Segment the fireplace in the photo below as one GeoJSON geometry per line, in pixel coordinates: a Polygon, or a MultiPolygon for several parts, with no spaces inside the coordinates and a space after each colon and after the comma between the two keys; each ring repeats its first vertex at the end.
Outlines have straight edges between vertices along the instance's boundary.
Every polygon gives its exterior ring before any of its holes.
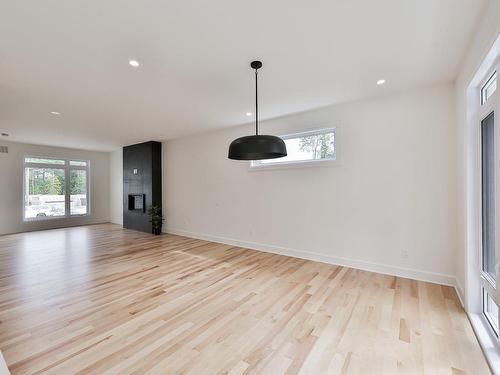
{"type": "Polygon", "coordinates": [[[155,206],[162,207],[162,189],[161,184],[162,180],[161,157],[161,143],[152,141],[124,147],[123,150],[123,224],[125,228],[137,230],[152,233],[152,225],[148,212],[151,206],[155,206]]]}
{"type": "Polygon", "coordinates": [[[146,212],[146,208],[145,203],[146,199],[145,198],[145,194],[129,194],[128,199],[128,210],[138,210],[136,211],[146,212]]]}

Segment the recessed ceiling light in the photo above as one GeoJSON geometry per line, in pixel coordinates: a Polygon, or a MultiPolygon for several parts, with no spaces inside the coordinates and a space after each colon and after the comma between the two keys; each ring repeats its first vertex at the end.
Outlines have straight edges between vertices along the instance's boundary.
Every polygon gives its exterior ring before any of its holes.
{"type": "Polygon", "coordinates": [[[138,61],[134,60],[129,60],[129,65],[131,65],[133,67],[137,67],[141,64],[138,61]]]}
{"type": "Polygon", "coordinates": [[[247,111],[246,116],[251,116],[252,114],[252,112],[248,112],[247,111]]]}
{"type": "Polygon", "coordinates": [[[378,84],[376,85],[381,85],[385,84],[386,80],[385,82],[385,79],[381,79],[376,82],[378,84]]]}
{"type": "Polygon", "coordinates": [[[51,111],[50,113],[54,115],[59,115],[62,113],[55,111],[51,111]]]}
{"type": "Polygon", "coordinates": [[[1,136],[6,137],[10,136],[8,135],[10,134],[2,132],[1,135],[1,136]]]}

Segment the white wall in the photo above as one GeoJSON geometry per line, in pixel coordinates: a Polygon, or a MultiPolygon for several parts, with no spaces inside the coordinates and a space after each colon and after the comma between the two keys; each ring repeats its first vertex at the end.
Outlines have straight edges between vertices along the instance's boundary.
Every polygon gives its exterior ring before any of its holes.
{"type": "Polygon", "coordinates": [[[458,170],[457,177],[458,195],[457,193],[458,223],[458,250],[456,260],[456,272],[459,292],[463,295],[466,310],[470,310],[471,306],[469,295],[467,277],[467,268],[480,266],[471,263],[475,261],[467,256],[467,250],[473,248],[477,242],[476,235],[473,230],[474,225],[474,210],[469,194],[475,194],[472,190],[477,180],[473,174],[473,155],[470,154],[471,150],[467,144],[475,130],[467,127],[468,104],[467,102],[468,88],[474,89],[471,85],[475,74],[500,33],[500,0],[490,0],[471,42],[465,57],[458,77],[456,81],[456,122],[457,142],[457,164],[458,170]]]}
{"type": "Polygon", "coordinates": [[[344,104],[264,122],[260,131],[275,134],[285,134],[318,127],[341,126],[342,165],[337,167],[316,167],[266,171],[248,171],[248,163],[227,160],[228,145],[235,137],[252,133],[252,126],[239,127],[168,141],[164,151],[164,207],[167,231],[315,259],[450,284],[454,283],[456,248],[456,153],[454,91],[453,85],[443,85],[402,93],[397,95],[344,104]],[[401,257],[404,250],[408,253],[408,258],[401,257]]]}
{"type": "Polygon", "coordinates": [[[0,153],[0,169],[1,173],[0,182],[0,234],[12,233],[26,231],[105,222],[109,222],[109,153],[103,152],[95,152],[8,142],[0,140],[0,145],[7,145],[9,150],[8,154],[0,153]],[[90,160],[90,194],[91,214],[84,218],[55,219],[33,222],[23,222],[22,216],[23,188],[23,158],[26,154],[30,155],[71,158],[90,160]]]}
{"type": "Polygon", "coordinates": [[[110,153],[110,222],[118,224],[123,225],[123,151],[124,150],[120,149],[110,153]]]}

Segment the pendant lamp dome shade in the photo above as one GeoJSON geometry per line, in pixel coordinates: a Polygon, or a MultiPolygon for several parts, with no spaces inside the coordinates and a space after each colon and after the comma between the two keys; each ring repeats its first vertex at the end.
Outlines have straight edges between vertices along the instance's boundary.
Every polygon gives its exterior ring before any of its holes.
{"type": "Polygon", "coordinates": [[[241,160],[256,160],[278,158],[283,157],[287,155],[286,145],[282,139],[278,137],[270,135],[252,135],[238,138],[230,143],[228,156],[230,159],[241,160]]]}
{"type": "Polygon", "coordinates": [[[287,156],[287,152],[285,143],[280,137],[269,135],[258,135],[258,92],[257,87],[258,70],[263,64],[259,61],[252,61],[251,66],[255,71],[255,88],[256,108],[255,112],[256,118],[256,135],[240,137],[231,142],[229,147],[228,158],[236,160],[257,160],[277,158],[287,156]]]}

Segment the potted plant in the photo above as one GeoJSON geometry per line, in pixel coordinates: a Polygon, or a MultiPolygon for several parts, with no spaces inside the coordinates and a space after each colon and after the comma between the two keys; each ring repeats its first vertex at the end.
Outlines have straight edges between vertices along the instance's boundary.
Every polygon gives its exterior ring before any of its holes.
{"type": "Polygon", "coordinates": [[[156,205],[154,205],[149,208],[148,213],[150,217],[150,220],[149,220],[152,224],[152,233],[156,235],[160,235],[162,226],[164,220],[161,207],[156,205]]]}

